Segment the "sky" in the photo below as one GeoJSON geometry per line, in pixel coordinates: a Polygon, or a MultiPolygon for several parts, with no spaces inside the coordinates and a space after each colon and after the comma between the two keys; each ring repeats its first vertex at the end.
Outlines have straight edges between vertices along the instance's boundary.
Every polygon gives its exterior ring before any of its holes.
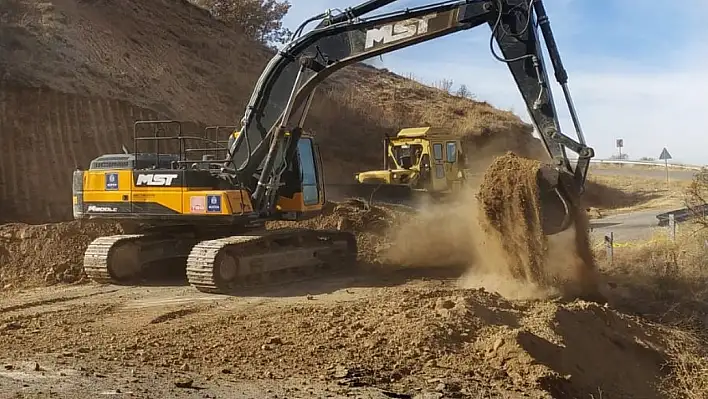
{"type": "MultiPolygon", "coordinates": [[[[667,148],[674,162],[703,165],[708,163],[708,80],[703,71],[708,71],[708,26],[702,20],[708,11],[708,0],[682,0],[680,6],[666,7],[667,3],[656,0],[545,0],[544,4],[569,78],[568,83],[587,144],[594,148],[598,159],[605,159],[617,154],[616,139],[624,139],[622,152],[632,159],[643,157],[658,158],[663,148],[667,148]]],[[[506,66],[493,58],[489,50],[490,28],[481,26],[474,29],[457,33],[384,55],[375,65],[402,75],[411,74],[420,80],[430,83],[444,79],[452,79],[456,87],[464,83],[478,100],[486,101],[499,108],[512,111],[524,120],[530,122],[522,99],[506,66]]],[[[304,20],[329,8],[343,10],[364,0],[291,0],[292,7],[283,20],[285,26],[293,30],[304,20]]],[[[561,89],[552,76],[554,99],[559,110],[562,131],[573,138],[577,137],[564,102],[561,89]]],[[[434,3],[439,0],[402,0],[366,16],[382,12],[434,3]]],[[[305,30],[311,30],[316,24],[311,23],[305,30]]]]}

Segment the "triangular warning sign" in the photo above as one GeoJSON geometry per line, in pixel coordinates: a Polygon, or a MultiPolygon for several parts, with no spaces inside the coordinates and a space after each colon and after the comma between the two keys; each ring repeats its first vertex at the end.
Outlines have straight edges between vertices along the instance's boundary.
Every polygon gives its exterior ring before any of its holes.
{"type": "Polygon", "coordinates": [[[666,148],[663,148],[663,149],[659,157],[660,160],[665,160],[672,159],[672,156],[671,156],[666,148]]]}

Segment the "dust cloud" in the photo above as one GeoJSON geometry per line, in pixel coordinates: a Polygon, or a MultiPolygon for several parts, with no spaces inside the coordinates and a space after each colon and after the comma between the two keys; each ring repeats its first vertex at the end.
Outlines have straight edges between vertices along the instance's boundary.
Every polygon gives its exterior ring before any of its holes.
{"type": "Polygon", "coordinates": [[[589,246],[586,216],[578,209],[574,226],[560,234],[544,236],[541,229],[541,217],[535,179],[539,163],[509,153],[495,159],[484,175],[480,186],[470,185],[445,203],[430,203],[422,205],[418,214],[399,225],[390,234],[392,244],[386,254],[386,261],[410,267],[439,267],[462,266],[467,270],[458,282],[463,288],[481,288],[496,292],[509,299],[539,299],[559,296],[593,298],[597,295],[596,269],[589,246]]]}

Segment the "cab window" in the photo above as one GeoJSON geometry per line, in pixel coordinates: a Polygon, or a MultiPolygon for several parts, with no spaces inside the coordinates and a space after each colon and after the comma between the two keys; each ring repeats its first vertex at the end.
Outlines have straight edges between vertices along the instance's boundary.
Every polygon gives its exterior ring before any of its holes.
{"type": "Polygon", "coordinates": [[[434,143],[436,144],[433,144],[433,155],[435,160],[440,161],[443,159],[443,149],[442,144],[438,143],[434,143]]]}
{"type": "Polygon", "coordinates": [[[317,175],[315,157],[311,139],[307,138],[301,138],[298,143],[298,159],[299,161],[302,185],[303,200],[305,205],[316,205],[319,201],[319,192],[317,182],[317,175]]]}
{"type": "Polygon", "coordinates": [[[446,156],[447,162],[452,163],[456,162],[456,154],[457,156],[456,149],[456,143],[454,142],[447,142],[446,145],[446,156]]]}

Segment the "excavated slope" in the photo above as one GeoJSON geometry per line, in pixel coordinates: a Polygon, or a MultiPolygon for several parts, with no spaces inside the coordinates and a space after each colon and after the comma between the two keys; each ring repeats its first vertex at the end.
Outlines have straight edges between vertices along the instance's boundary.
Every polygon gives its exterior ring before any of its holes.
{"type": "MultiPolygon", "coordinates": [[[[212,19],[206,12],[182,0],[140,0],[106,1],[57,0],[52,2],[5,0],[0,7],[0,139],[4,149],[0,162],[0,222],[46,223],[71,219],[71,172],[76,166],[87,167],[90,160],[105,152],[120,152],[123,142],[130,147],[133,122],[138,119],[169,118],[192,121],[199,125],[234,124],[239,121],[254,84],[272,53],[266,48],[245,39],[243,35],[212,19]]],[[[379,166],[380,138],[400,128],[427,124],[442,125],[467,138],[473,148],[484,147],[492,137],[505,148],[526,153],[538,153],[540,143],[529,135],[530,128],[512,113],[500,111],[485,103],[454,97],[382,70],[357,65],[336,73],[319,91],[323,94],[315,101],[306,127],[319,138],[329,182],[348,181],[355,171],[379,166]]]]}

